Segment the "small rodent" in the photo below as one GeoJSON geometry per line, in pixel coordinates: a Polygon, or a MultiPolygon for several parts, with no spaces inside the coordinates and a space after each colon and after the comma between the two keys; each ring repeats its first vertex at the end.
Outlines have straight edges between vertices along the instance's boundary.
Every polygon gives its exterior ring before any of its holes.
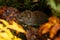
{"type": "Polygon", "coordinates": [[[21,12],[18,19],[19,19],[19,21],[25,24],[30,25],[39,25],[45,22],[47,18],[47,15],[45,14],[41,11],[34,11],[26,10],[22,12],[21,12]]]}

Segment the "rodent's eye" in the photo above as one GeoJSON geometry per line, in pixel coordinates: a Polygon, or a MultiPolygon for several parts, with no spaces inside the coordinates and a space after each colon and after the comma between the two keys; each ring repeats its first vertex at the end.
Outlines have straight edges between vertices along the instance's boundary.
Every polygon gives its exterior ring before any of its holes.
{"type": "Polygon", "coordinates": [[[23,15],[20,16],[23,17],[23,15]]]}

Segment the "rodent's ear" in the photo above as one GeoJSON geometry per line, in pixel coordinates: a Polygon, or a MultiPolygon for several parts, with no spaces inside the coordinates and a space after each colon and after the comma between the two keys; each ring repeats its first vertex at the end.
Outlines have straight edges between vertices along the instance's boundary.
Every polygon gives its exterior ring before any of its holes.
{"type": "Polygon", "coordinates": [[[27,15],[29,19],[31,17],[31,13],[29,14],[29,12],[27,15]]]}

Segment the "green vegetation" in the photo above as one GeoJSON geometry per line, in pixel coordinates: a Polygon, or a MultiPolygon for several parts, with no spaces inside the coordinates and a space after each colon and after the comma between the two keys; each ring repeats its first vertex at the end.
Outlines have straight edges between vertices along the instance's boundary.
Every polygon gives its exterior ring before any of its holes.
{"type": "Polygon", "coordinates": [[[51,7],[53,11],[53,15],[60,17],[60,3],[56,3],[58,2],[55,0],[47,0],[47,4],[51,6],[49,7],[51,7]]]}

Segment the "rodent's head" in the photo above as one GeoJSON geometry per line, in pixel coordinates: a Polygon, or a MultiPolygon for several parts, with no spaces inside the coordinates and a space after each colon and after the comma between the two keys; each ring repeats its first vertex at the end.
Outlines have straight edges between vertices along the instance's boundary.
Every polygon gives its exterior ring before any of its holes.
{"type": "Polygon", "coordinates": [[[33,21],[31,17],[32,13],[30,10],[26,10],[22,12],[21,12],[18,18],[20,22],[23,22],[25,24],[31,25],[31,21],[33,21]]]}

